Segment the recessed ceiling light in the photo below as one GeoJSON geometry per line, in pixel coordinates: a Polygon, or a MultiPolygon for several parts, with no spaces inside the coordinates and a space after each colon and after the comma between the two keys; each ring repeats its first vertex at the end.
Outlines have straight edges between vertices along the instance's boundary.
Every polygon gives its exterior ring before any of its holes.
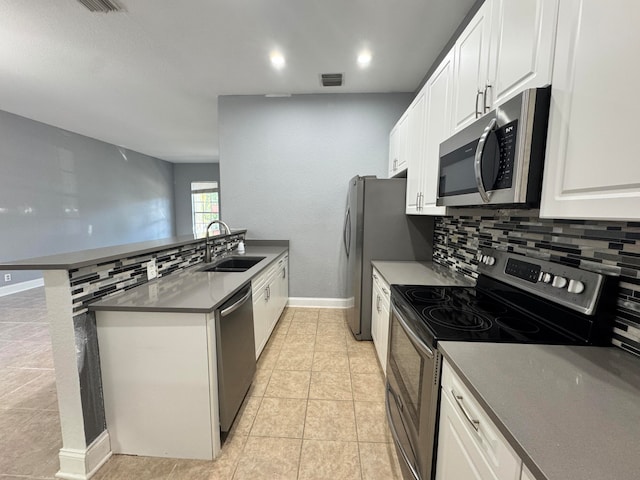
{"type": "Polygon", "coordinates": [[[273,67],[277,69],[282,69],[285,65],[285,59],[283,55],[279,52],[272,52],[270,56],[270,59],[273,67]]]}
{"type": "Polygon", "coordinates": [[[367,67],[371,63],[372,57],[371,53],[368,51],[364,51],[360,52],[357,58],[357,62],[360,67],[367,67]]]}

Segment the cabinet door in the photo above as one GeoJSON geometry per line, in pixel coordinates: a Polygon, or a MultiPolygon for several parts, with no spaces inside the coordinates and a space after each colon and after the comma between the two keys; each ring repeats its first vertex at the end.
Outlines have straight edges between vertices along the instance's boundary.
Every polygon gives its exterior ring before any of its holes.
{"type": "Polygon", "coordinates": [[[395,173],[395,168],[397,163],[398,153],[398,143],[399,139],[398,130],[398,124],[396,124],[390,133],[389,138],[389,165],[388,174],[389,178],[393,177],[395,173]]]}
{"type": "Polygon", "coordinates": [[[439,144],[452,134],[451,118],[452,94],[454,62],[454,54],[452,50],[440,64],[426,84],[426,128],[425,151],[422,172],[423,198],[422,205],[422,213],[434,215],[446,215],[446,207],[436,207],[439,172],[439,144]]]}
{"type": "Polygon", "coordinates": [[[257,359],[267,343],[268,337],[269,312],[269,308],[267,296],[267,285],[264,285],[259,291],[255,292],[257,296],[254,293],[253,302],[254,336],[255,336],[256,358],[257,359]]]}
{"type": "Polygon", "coordinates": [[[550,85],[553,60],[553,50],[557,18],[558,0],[520,0],[516,2],[509,0],[494,0],[491,34],[491,50],[489,76],[485,89],[486,93],[485,105],[487,110],[498,104],[502,103],[516,94],[528,88],[550,85]]]}
{"type": "Polygon", "coordinates": [[[487,0],[481,7],[457,40],[454,47],[455,54],[453,116],[454,122],[454,131],[459,131],[476,119],[476,111],[482,111],[482,94],[487,76],[490,44],[490,31],[492,0],[487,0]]]}
{"type": "Polygon", "coordinates": [[[637,137],[637,116],[640,109],[640,97],[635,93],[638,88],[640,39],[638,20],[640,16],[640,2],[629,0],[614,0],[607,2],[564,0],[560,4],[553,75],[550,117],[540,216],[550,218],[638,220],[640,216],[640,164],[633,139],[637,137]]]}
{"type": "Polygon", "coordinates": [[[406,156],[407,152],[408,118],[407,112],[400,119],[391,133],[390,138],[390,150],[389,177],[392,177],[398,174],[407,168],[407,160],[406,156]]]}
{"type": "Polygon", "coordinates": [[[425,109],[425,93],[423,89],[409,108],[408,115],[407,158],[407,176],[406,199],[406,214],[412,214],[419,213],[421,204],[422,181],[422,166],[424,159],[425,109]]]}
{"type": "Polygon", "coordinates": [[[273,323],[274,327],[288,301],[288,272],[287,257],[283,258],[283,263],[278,270],[274,282],[277,286],[276,290],[277,296],[275,299],[275,309],[273,323]]]}
{"type": "Polygon", "coordinates": [[[378,287],[374,277],[372,283],[373,287],[372,290],[371,323],[371,334],[374,345],[378,354],[379,344],[379,318],[380,312],[381,294],[378,287]]]}
{"type": "Polygon", "coordinates": [[[441,403],[436,470],[435,480],[499,480],[487,465],[482,456],[469,438],[469,434],[466,430],[463,421],[457,413],[448,396],[443,394],[441,403]]]}
{"type": "Polygon", "coordinates": [[[380,302],[380,311],[378,317],[378,336],[379,340],[377,349],[382,369],[386,377],[387,360],[388,354],[389,329],[390,321],[390,308],[388,300],[382,299],[380,302]]]}

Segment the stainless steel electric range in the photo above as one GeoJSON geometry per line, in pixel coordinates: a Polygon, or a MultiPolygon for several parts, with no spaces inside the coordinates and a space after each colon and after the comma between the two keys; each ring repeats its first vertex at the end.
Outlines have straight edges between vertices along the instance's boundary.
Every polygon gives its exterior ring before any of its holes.
{"type": "Polygon", "coordinates": [[[406,285],[392,285],[392,299],[386,393],[387,415],[405,479],[430,480],[434,473],[440,383],[441,355],[438,351],[438,341],[468,341],[581,345],[610,345],[615,307],[615,279],[596,273],[560,264],[507,252],[487,249],[479,257],[479,277],[475,287],[437,287],[406,285]]]}

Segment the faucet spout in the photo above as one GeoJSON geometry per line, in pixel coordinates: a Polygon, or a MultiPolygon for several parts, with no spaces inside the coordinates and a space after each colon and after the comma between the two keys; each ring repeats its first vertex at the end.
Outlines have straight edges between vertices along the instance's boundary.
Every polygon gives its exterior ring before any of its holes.
{"type": "Polygon", "coordinates": [[[205,244],[205,263],[210,263],[212,259],[210,246],[209,243],[209,237],[210,239],[209,231],[211,226],[217,223],[221,225],[226,230],[226,235],[230,235],[231,231],[228,225],[224,222],[220,220],[214,220],[208,224],[206,229],[205,244]]]}

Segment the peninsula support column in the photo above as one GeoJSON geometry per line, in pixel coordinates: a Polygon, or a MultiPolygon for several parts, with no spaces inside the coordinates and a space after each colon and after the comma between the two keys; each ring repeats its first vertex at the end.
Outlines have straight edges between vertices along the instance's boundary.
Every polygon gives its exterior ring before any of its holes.
{"type": "Polygon", "coordinates": [[[108,432],[104,431],[88,445],[85,431],[77,348],[71,288],[69,274],[66,270],[45,270],[43,273],[51,336],[59,411],[63,445],[59,453],[60,469],[55,477],[70,480],[85,480],[91,477],[97,470],[112,455],[108,432]]]}

